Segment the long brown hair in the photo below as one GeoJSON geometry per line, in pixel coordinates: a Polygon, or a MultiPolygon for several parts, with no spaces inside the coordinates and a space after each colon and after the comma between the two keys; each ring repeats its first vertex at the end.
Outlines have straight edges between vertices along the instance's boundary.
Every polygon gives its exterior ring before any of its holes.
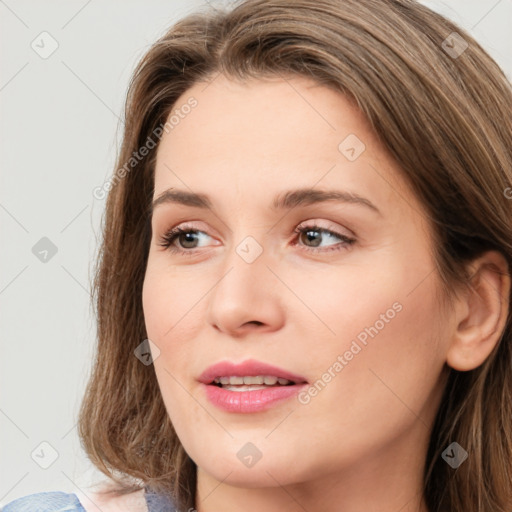
{"type": "MultiPolygon", "coordinates": [[[[213,80],[219,72],[235,80],[301,75],[332,88],[354,101],[370,122],[378,137],[396,160],[408,184],[426,208],[435,238],[434,253],[438,273],[448,300],[459,286],[468,284],[465,264],[491,248],[500,251],[512,266],[512,87],[498,65],[467,32],[433,11],[411,0],[247,0],[229,11],[205,10],[181,19],[147,51],[134,72],[126,99],[124,136],[112,182],[108,183],[102,242],[93,285],[98,326],[97,355],[79,415],[79,435],[90,461],[115,482],[119,494],[147,487],[173,496],[184,510],[195,505],[196,466],[183,449],[166,412],[152,365],[143,365],[133,352],[146,337],[142,306],[142,288],[151,235],[149,207],[153,194],[156,147],[135,163],[132,156],[162,129],[180,96],[196,82],[213,80]],[[462,39],[453,40],[456,31],[462,39]]],[[[463,373],[451,368],[445,392],[432,432],[424,473],[424,494],[430,512],[510,512],[512,508],[512,337],[510,308],[506,326],[494,351],[480,367],[463,373]],[[442,451],[455,440],[470,454],[467,460],[455,471],[441,457],[442,451]]]]}

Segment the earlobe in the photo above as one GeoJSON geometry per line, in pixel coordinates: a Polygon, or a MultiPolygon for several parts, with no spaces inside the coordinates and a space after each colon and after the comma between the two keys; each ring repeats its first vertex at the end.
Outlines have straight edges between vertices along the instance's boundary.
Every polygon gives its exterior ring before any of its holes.
{"type": "Polygon", "coordinates": [[[469,267],[470,283],[467,291],[460,300],[456,308],[455,330],[446,356],[446,362],[452,368],[459,371],[468,371],[479,367],[487,358],[500,341],[507,321],[510,307],[510,271],[505,257],[497,251],[489,251],[471,263],[469,267]]]}

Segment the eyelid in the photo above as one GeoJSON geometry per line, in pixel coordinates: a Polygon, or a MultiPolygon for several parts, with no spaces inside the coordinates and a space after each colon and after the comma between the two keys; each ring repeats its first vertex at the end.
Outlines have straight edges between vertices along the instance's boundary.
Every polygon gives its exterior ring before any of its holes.
{"type": "MultiPolygon", "coordinates": [[[[325,231],[330,231],[341,236],[349,238],[358,236],[353,232],[330,221],[318,218],[319,219],[312,218],[301,222],[297,226],[298,228],[307,227],[316,227],[325,231]],[[342,230],[349,231],[343,234],[342,230]],[[325,225],[319,225],[321,224],[327,224],[325,225]]],[[[213,238],[213,235],[208,232],[209,227],[202,229],[195,224],[196,222],[202,225],[207,226],[203,221],[193,221],[184,221],[172,227],[163,230],[164,234],[165,234],[177,228],[183,230],[187,230],[201,232],[213,238]]]]}
{"type": "Polygon", "coordinates": [[[339,236],[344,236],[348,238],[352,238],[356,235],[346,228],[340,227],[336,224],[329,221],[318,219],[313,218],[306,221],[301,222],[297,225],[297,229],[304,227],[315,227],[322,230],[327,231],[333,232],[339,236]],[[344,229],[347,233],[342,232],[344,229]]]}

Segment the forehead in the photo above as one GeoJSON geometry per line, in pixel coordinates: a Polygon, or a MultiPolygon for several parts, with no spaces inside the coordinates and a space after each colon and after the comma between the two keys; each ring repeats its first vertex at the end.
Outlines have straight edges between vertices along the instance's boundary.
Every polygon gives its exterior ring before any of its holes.
{"type": "Polygon", "coordinates": [[[380,145],[363,115],[344,95],[304,77],[280,79],[250,80],[243,83],[233,81],[221,74],[208,83],[196,83],[179,98],[173,107],[174,121],[172,129],[164,133],[158,148],[155,176],[155,197],[168,188],[190,189],[228,200],[232,189],[249,197],[271,200],[270,192],[293,188],[338,188],[355,191],[371,198],[372,202],[383,205],[400,197],[406,199],[404,208],[414,200],[398,173],[395,164],[385,149],[380,145]],[[193,109],[179,109],[193,100],[197,103],[193,109]]]}

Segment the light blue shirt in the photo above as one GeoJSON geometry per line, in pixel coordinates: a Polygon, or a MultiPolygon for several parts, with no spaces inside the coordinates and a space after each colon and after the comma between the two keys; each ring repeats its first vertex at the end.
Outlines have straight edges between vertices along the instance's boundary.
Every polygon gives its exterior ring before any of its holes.
{"type": "MultiPolygon", "coordinates": [[[[27,495],[10,502],[2,508],[2,512],[86,512],[76,494],[57,491],[43,492],[27,495]]],[[[177,512],[175,505],[170,499],[152,492],[146,489],[145,493],[145,497],[148,508],[148,512],[177,512]]]]}

